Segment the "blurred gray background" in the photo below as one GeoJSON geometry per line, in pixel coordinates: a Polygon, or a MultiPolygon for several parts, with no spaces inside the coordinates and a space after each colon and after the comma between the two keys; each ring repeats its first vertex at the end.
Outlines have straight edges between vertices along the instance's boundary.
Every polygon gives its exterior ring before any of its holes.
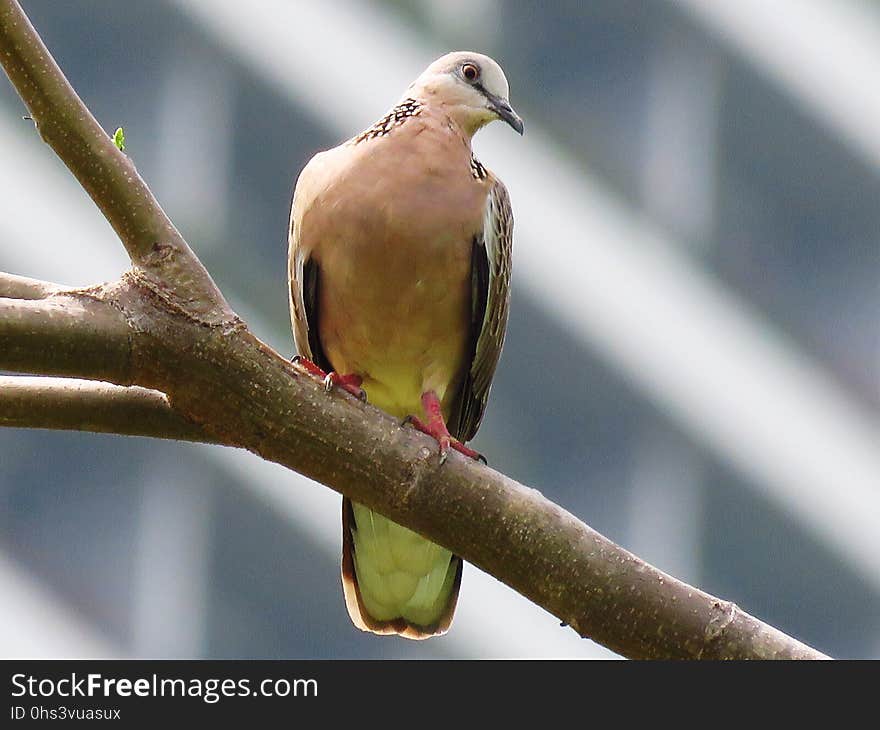
{"type": "MultiPolygon", "coordinates": [[[[508,339],[477,446],[495,467],[538,489],[601,532],[661,568],[838,657],[880,657],[880,41],[880,5],[861,0],[740,0],[602,0],[534,3],[497,0],[374,0],[370,2],[24,0],[22,4],[77,91],[109,132],[124,125],[130,157],[239,313],[280,353],[292,354],[286,295],[286,227],[293,182],[309,156],[365,128],[391,106],[424,66],[449,49],[473,49],[493,55],[505,69],[527,132],[522,140],[499,124],[477,136],[476,154],[508,184],[516,217],[513,302],[508,339]]],[[[457,619],[448,637],[420,643],[374,638],[352,628],[338,581],[339,495],[243,452],[124,437],[1,429],[0,439],[0,656],[270,657],[612,657],[471,565],[466,567],[457,619]]],[[[78,285],[116,278],[127,266],[123,250],[93,205],[37,136],[9,82],[0,82],[0,270],[78,285]]]]}

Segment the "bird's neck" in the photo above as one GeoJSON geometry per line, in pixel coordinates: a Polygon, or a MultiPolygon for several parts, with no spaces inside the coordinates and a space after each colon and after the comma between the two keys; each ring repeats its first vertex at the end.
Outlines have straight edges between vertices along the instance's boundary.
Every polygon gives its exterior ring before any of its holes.
{"type": "Polygon", "coordinates": [[[459,133],[469,147],[475,133],[488,123],[491,119],[474,111],[473,107],[443,100],[430,88],[411,88],[406,97],[416,99],[433,113],[446,118],[457,133],[459,133]]]}

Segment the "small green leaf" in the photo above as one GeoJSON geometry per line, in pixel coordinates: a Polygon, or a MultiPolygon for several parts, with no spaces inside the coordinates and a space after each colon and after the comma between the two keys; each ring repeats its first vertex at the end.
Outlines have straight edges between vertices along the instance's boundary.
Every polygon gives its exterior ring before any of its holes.
{"type": "Polygon", "coordinates": [[[113,141],[115,145],[120,151],[124,151],[125,147],[125,140],[124,131],[122,127],[118,127],[113,136],[113,141]]]}

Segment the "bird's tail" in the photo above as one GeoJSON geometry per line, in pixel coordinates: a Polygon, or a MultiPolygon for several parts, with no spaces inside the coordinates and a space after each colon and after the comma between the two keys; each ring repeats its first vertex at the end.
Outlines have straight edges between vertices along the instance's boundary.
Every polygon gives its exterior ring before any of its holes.
{"type": "Polygon", "coordinates": [[[410,639],[423,639],[446,633],[451,623],[458,597],[463,561],[448,550],[397,524],[364,506],[343,498],[342,511],[343,540],[342,557],[342,581],[347,609],[354,624],[362,630],[380,634],[397,634],[410,639]]]}

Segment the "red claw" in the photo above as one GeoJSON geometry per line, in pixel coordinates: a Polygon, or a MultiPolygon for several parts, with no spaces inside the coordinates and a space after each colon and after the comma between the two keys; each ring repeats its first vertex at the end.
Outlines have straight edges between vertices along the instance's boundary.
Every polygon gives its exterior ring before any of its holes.
{"type": "Polygon", "coordinates": [[[301,356],[296,356],[293,361],[298,364],[311,375],[323,381],[328,392],[335,386],[349,393],[362,401],[366,401],[366,393],[361,387],[363,380],[361,376],[356,374],[340,374],[334,371],[328,372],[325,371],[309,359],[301,356]]]}
{"type": "Polygon", "coordinates": [[[442,414],[441,404],[435,392],[431,390],[422,395],[421,402],[428,420],[424,421],[412,415],[408,420],[416,429],[434,438],[439,444],[440,460],[441,464],[445,462],[450,447],[468,457],[475,460],[486,461],[480,453],[468,447],[450,434],[442,414]]]}

